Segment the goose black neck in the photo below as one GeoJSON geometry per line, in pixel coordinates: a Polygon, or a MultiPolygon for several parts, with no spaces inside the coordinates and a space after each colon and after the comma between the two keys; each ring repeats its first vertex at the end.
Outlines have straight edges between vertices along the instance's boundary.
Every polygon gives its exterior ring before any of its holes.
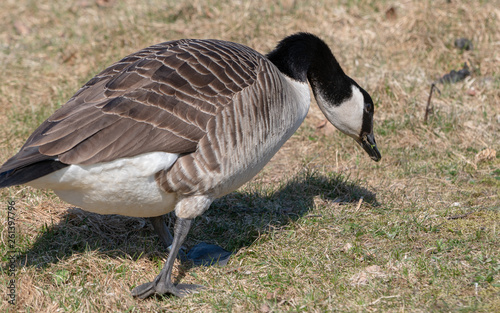
{"type": "Polygon", "coordinates": [[[315,96],[319,92],[334,103],[339,103],[350,96],[353,81],[345,74],[326,43],[316,36],[308,33],[298,33],[285,38],[281,41],[274,50],[269,53],[267,57],[281,72],[295,80],[303,82],[309,81],[315,96]]]}

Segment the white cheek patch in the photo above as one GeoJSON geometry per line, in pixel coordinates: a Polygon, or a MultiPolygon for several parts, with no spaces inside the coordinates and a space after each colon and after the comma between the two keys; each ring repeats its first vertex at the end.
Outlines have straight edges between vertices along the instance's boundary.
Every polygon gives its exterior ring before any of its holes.
{"type": "Polygon", "coordinates": [[[358,139],[361,132],[363,121],[364,99],[363,95],[359,89],[353,85],[352,88],[352,96],[339,105],[332,105],[327,102],[322,95],[318,95],[317,101],[320,108],[331,123],[342,132],[354,138],[358,139]]]}

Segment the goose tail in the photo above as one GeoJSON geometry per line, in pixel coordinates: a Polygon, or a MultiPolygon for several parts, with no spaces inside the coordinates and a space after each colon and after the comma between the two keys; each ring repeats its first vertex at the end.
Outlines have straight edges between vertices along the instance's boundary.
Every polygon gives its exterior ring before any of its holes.
{"type": "Polygon", "coordinates": [[[46,160],[38,162],[23,167],[11,169],[6,171],[0,172],[0,188],[5,188],[18,185],[21,185],[51,173],[68,166],[69,165],[55,160],[46,160]]]}

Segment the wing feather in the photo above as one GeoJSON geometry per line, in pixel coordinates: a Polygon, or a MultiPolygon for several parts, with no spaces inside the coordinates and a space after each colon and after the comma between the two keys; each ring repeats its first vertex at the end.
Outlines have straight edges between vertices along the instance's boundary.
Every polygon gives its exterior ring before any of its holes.
{"type": "Polygon", "coordinates": [[[224,107],[231,104],[235,95],[254,83],[259,71],[259,60],[265,57],[250,49],[234,43],[214,40],[179,40],[151,46],[128,56],[104,70],[89,81],[65,104],[36,129],[19,152],[2,166],[0,172],[22,167],[46,160],[58,160],[66,164],[92,164],[157,151],[186,154],[196,151],[200,141],[207,133],[207,125],[224,107]]]}

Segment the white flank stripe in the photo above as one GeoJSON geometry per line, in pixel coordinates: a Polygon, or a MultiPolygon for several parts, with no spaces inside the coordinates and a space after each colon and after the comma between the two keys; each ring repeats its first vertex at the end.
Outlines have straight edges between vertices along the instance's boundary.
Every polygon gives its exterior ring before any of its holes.
{"type": "Polygon", "coordinates": [[[170,168],[177,159],[179,155],[163,152],[152,152],[129,158],[123,158],[108,162],[89,165],[72,165],[28,183],[31,187],[40,188],[51,188],[63,200],[90,212],[105,214],[118,214],[139,217],[147,217],[163,215],[173,210],[177,200],[175,194],[167,194],[160,189],[154,178],[155,173],[161,170],[170,168]]]}

